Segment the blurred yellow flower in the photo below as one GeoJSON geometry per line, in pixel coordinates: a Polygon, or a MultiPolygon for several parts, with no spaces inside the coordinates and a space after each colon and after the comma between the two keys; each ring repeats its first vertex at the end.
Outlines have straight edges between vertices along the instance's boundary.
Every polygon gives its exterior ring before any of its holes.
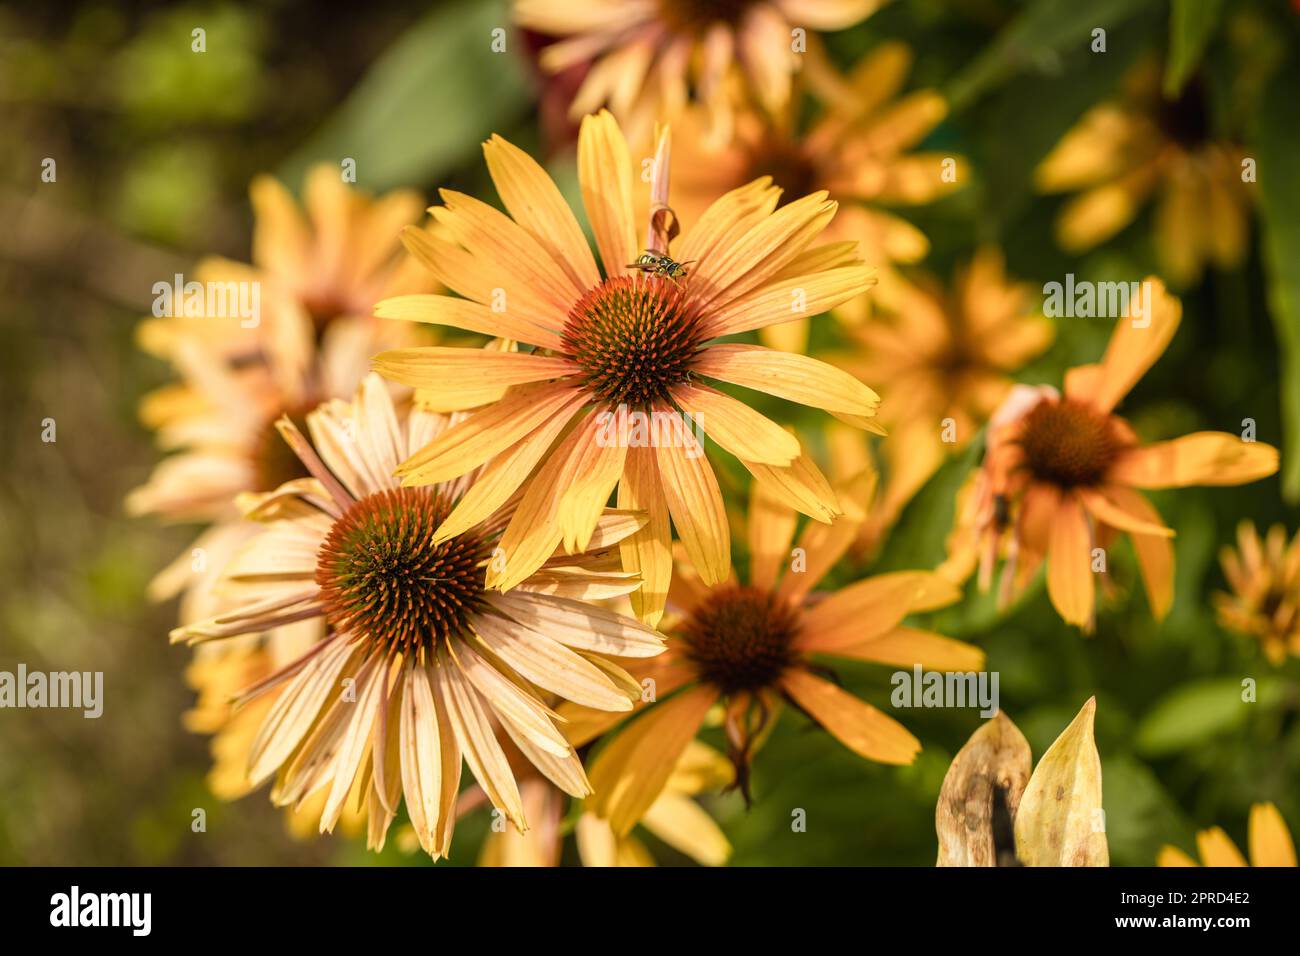
{"type": "Polygon", "coordinates": [[[1275,665],[1283,664],[1288,654],[1300,656],[1300,616],[1297,612],[1300,601],[1300,534],[1288,542],[1285,528],[1281,525],[1272,525],[1262,543],[1254,524],[1246,520],[1238,526],[1238,549],[1225,548],[1221,551],[1221,565],[1232,592],[1214,594],[1214,601],[1219,623],[1229,630],[1256,637],[1270,662],[1275,665]]]}
{"type": "MultiPolygon", "coordinates": [[[[876,310],[871,321],[847,331],[854,351],[826,356],[830,361],[862,380],[878,383],[883,393],[900,399],[882,404],[881,421],[891,432],[880,448],[886,467],[884,488],[862,529],[859,545],[872,551],[905,506],[949,455],[963,451],[1006,397],[1014,383],[1009,374],[1043,352],[1053,339],[1054,325],[1043,317],[1030,285],[1009,280],[1000,251],[986,246],[957,272],[950,291],[928,276],[917,277],[897,291],[897,298],[887,307],[876,310]]],[[[839,448],[841,458],[855,456],[839,448]]]]}
{"type": "MultiPolygon", "coordinates": [[[[723,755],[698,741],[692,741],[677,761],[662,793],[638,822],[649,834],[703,866],[721,866],[731,854],[731,846],[717,824],[693,797],[705,791],[722,789],[732,781],[732,767],[723,755]]],[[[567,799],[558,789],[534,774],[519,783],[525,807],[535,805],[537,810],[528,809],[528,819],[546,821],[522,833],[507,822],[491,830],[480,849],[480,866],[557,866],[560,862],[566,828],[562,820],[567,799]]],[[[587,810],[581,810],[572,829],[581,863],[590,867],[640,867],[657,865],[646,844],[634,833],[618,836],[608,823],[587,810]]],[[[572,744],[579,746],[586,742],[565,733],[572,744]]]]}
{"type": "MultiPolygon", "coordinates": [[[[857,242],[857,254],[878,272],[879,284],[869,301],[901,312],[908,286],[893,266],[920,261],[929,252],[929,241],[923,232],[889,208],[929,203],[959,188],[967,179],[967,163],[962,157],[913,149],[948,115],[945,100],[934,90],[920,90],[898,96],[912,65],[912,53],[903,43],[891,42],[876,47],[845,77],[824,66],[815,81],[826,107],[805,134],[797,133],[793,113],[771,118],[750,110],[738,114],[734,138],[722,148],[712,146],[704,135],[700,111],[688,112],[679,124],[678,172],[675,176],[673,208],[688,229],[716,196],[760,176],[769,176],[789,200],[822,189],[843,205],[825,235],[829,241],[857,242]]],[[[759,330],[765,343],[797,352],[806,344],[808,324],[803,321],[759,330]]],[[[867,316],[867,299],[861,297],[841,305],[834,313],[852,325],[867,316]]]]}
{"type": "MultiPolygon", "coordinates": [[[[1248,838],[1250,865],[1257,867],[1296,867],[1298,859],[1288,827],[1276,807],[1271,803],[1259,803],[1251,807],[1248,823],[1248,838]]],[[[1202,865],[1209,867],[1244,867],[1248,864],[1237,847],[1220,827],[1213,827],[1197,833],[1197,846],[1202,865]]],[[[1163,867],[1189,867],[1197,865],[1196,861],[1184,852],[1172,846],[1164,846],[1158,854],[1157,865],[1163,867]]]]}
{"type": "Polygon", "coordinates": [[[791,97],[792,78],[808,52],[816,54],[818,37],[808,32],[845,30],[873,13],[884,0],[572,0],[563,4],[548,0],[515,0],[515,19],[520,26],[562,39],[541,51],[542,67],[556,73],[583,62],[591,65],[570,106],[575,120],[606,105],[635,140],[648,133],[655,122],[675,120],[692,96],[705,105],[710,115],[710,136],[716,144],[730,139],[733,111],[737,103],[754,103],[773,113],[786,108],[791,97]]]}
{"type": "Polygon", "coordinates": [[[1049,599],[1065,621],[1089,631],[1093,628],[1096,582],[1105,569],[1105,547],[1120,532],[1131,535],[1153,614],[1162,619],[1173,599],[1173,534],[1140,491],[1196,485],[1240,485],[1275,473],[1280,459],[1276,448],[1224,432],[1201,432],[1143,446],[1130,426],[1112,410],[1164,352],[1181,322],[1182,304],[1153,276],[1144,281],[1151,292],[1147,314],[1126,313],[1118,322],[1101,363],[1071,368],[1065,375],[1064,395],[1049,386],[1016,386],[990,422],[985,457],[971,492],[963,497],[950,567],[957,576],[970,573],[978,560],[982,587],[989,587],[997,558],[1005,557],[1002,598],[1005,603],[1024,590],[1045,561],[1049,599]]]}
{"type": "MultiPolygon", "coordinates": [[[[722,338],[824,311],[872,286],[871,272],[843,244],[815,245],[837,208],[821,191],[776,209],[779,191],[763,178],[718,198],[672,253],[688,272],[681,279],[632,273],[641,252],[633,209],[633,168],[626,141],[610,113],[585,118],[578,143],[579,180],[605,274],[603,278],[575,216],[546,172],[525,153],[496,136],[485,144],[486,161],[509,216],[471,197],[447,190],[431,212],[452,241],[408,228],[408,247],[445,285],[462,296],[418,295],[384,300],[377,315],[457,327],[526,343],[532,352],[504,353],[462,348],[415,348],[381,353],[374,365],[387,378],[417,388],[445,410],[480,405],[484,387],[511,387],[504,397],[461,419],[398,466],[406,488],[475,475],[472,488],[435,534],[438,542],[478,525],[516,497],[520,502],[501,540],[504,561],[489,568],[488,585],[506,592],[533,573],[558,547],[577,552],[587,546],[608,497],[617,489],[618,507],[645,511],[649,523],[622,547],[624,569],[641,574],[643,585],[630,599],[640,618],[654,624],[662,612],[672,571],[670,521],[706,584],[721,582],[730,567],[730,543],[721,491],[702,444],[702,431],[737,458],[773,495],[823,522],[840,511],[834,493],[791,432],[705,381],[714,379],[820,409],[859,428],[877,431],[877,394],[847,373],[817,360],[748,344],[720,344],[722,338]]],[[[660,203],[648,222],[646,247],[666,254],[672,229],[664,224],[670,161],[665,130],[651,192],[660,203]]]]}
{"type": "Polygon", "coordinates": [[[1093,106],[1036,169],[1035,182],[1042,193],[1079,193],[1062,207],[1057,223],[1057,238],[1066,252],[1081,253],[1101,244],[1131,223],[1148,201],[1155,200],[1154,240],[1161,271],[1175,287],[1184,287],[1198,280],[1207,262],[1226,269],[1239,264],[1247,250],[1250,196],[1243,180],[1245,155],[1239,146],[1211,136],[1202,89],[1196,82],[1189,83],[1178,100],[1170,102],[1161,97],[1158,71],[1149,63],[1131,74],[1119,99],[1093,106]]]}

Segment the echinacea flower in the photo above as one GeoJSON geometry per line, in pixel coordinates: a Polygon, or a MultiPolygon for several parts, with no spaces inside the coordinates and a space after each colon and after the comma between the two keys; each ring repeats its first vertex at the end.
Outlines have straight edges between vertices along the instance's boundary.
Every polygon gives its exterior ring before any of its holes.
{"type": "Polygon", "coordinates": [[[547,0],[515,0],[515,20],[520,26],[560,39],[540,53],[543,68],[557,73],[583,62],[591,65],[570,106],[575,120],[606,105],[636,139],[659,120],[673,120],[692,97],[710,110],[715,143],[729,139],[731,113],[737,102],[754,103],[771,113],[784,109],[790,101],[792,81],[806,52],[817,53],[815,31],[845,30],[873,13],[884,0],[729,0],[723,3],[694,0],[575,0],[562,4],[547,0]]]}
{"type": "Polygon", "coordinates": [[[882,406],[881,420],[891,435],[880,447],[887,471],[881,495],[862,529],[860,546],[872,550],[905,506],[948,457],[965,449],[1015,384],[1009,374],[1048,348],[1055,329],[1034,304],[1031,286],[1008,279],[1000,251],[985,246],[956,274],[950,291],[929,277],[913,277],[889,307],[874,310],[871,321],[846,331],[854,350],[827,357],[859,379],[880,383],[884,393],[905,396],[907,400],[882,406]]]}
{"type": "Polygon", "coordinates": [[[1110,865],[1102,801],[1102,768],[1094,737],[1095,698],[1090,698],[1034,766],[1029,744],[1015,723],[1001,711],[980,726],[955,756],[945,776],[936,808],[936,829],[939,845],[937,867],[1049,866],[1095,867],[1110,865]]]}
{"type": "MultiPolygon", "coordinates": [[[[1248,823],[1248,840],[1250,865],[1256,867],[1297,867],[1296,850],[1286,823],[1273,803],[1258,803],[1251,807],[1248,823]]],[[[1199,832],[1196,839],[1201,865],[1208,867],[1244,867],[1248,865],[1238,848],[1222,828],[1216,826],[1199,832]]],[[[1198,864],[1191,856],[1172,846],[1164,846],[1158,854],[1157,865],[1163,867],[1193,867],[1198,864]]]]}
{"type": "Polygon", "coordinates": [[[250,322],[237,315],[187,315],[173,304],[174,315],[146,320],[138,330],[143,347],[174,364],[182,380],[147,395],[140,415],[167,454],[144,484],[127,495],[127,508],[132,514],[158,516],[168,521],[213,523],[151,583],[150,594],[159,601],[183,592],[181,618],[184,623],[215,612],[210,592],[215,572],[250,533],[233,504],[238,493],[270,491],[307,473],[277,433],[275,422],[285,414],[297,420],[325,399],[352,397],[374,352],[427,340],[402,324],[379,321],[370,314],[379,295],[431,290],[436,285],[407,259],[399,260],[398,230],[416,219],[421,205],[418,194],[399,191],[374,199],[343,184],[338,168],[320,165],[308,174],[306,190],[307,222],[282,184],[260,176],[250,189],[256,218],[251,265],[213,258],[200,263],[196,278],[203,283],[257,283],[262,313],[250,322]]]}
{"type": "Polygon", "coordinates": [[[417,407],[399,418],[385,385],[373,374],[363,381],[354,402],[330,401],[306,417],[311,441],[284,418],[279,429],[310,474],[265,495],[245,496],[249,516],[268,525],[223,571],[231,610],[173,631],[173,639],[198,643],[263,632],[292,621],[321,620],[330,630],[298,657],[240,693],[241,704],[279,691],[249,752],[248,779],[254,788],[276,775],[273,801],[294,807],[326,789],[319,829],[330,831],[348,803],[367,814],[369,845],[380,847],[403,798],[421,846],[434,857],[447,854],[463,760],[488,797],[519,829],[528,827],[518,787],[497,736],[502,731],[555,786],[574,796],[586,796],[590,788],[577,755],[554,725],[554,712],[541,701],[544,692],[600,710],[625,711],[638,688],[610,657],[649,657],[663,649],[659,634],[627,617],[582,602],[626,593],[636,583],[609,566],[611,550],[644,520],[625,511],[602,515],[589,542],[592,553],[567,555],[548,563],[508,596],[484,588],[485,567],[494,560],[502,518],[436,543],[432,535],[469,484],[464,479],[417,489],[400,487],[392,472],[403,457],[447,428],[448,418],[417,407]]]}
{"type": "MultiPolygon", "coordinates": [[[[579,179],[604,270],[603,276],[576,220],[554,183],[528,155],[495,136],[484,147],[489,169],[510,216],[466,195],[445,190],[432,213],[451,241],[411,228],[403,236],[412,252],[461,297],[417,294],[383,301],[377,315],[448,325],[521,342],[533,349],[511,354],[464,348],[414,348],[380,354],[374,365],[384,376],[422,390],[449,409],[479,404],[484,386],[510,387],[504,398],[471,413],[399,465],[405,487],[451,480],[478,468],[495,456],[433,538],[438,543],[477,525],[517,495],[521,498],[501,541],[505,560],[489,569],[488,585],[506,592],[530,575],[558,548],[582,550],[616,487],[618,507],[645,512],[649,524],[622,545],[624,569],[642,575],[642,588],[630,596],[637,614],[652,624],[661,614],[671,572],[670,519],[706,584],[719,583],[730,567],[730,542],[720,488],[697,431],[702,430],[782,501],[824,522],[840,510],[832,490],[792,433],[705,381],[714,379],[824,410],[857,427],[876,431],[877,394],[851,376],[815,359],[718,339],[819,313],[868,289],[872,275],[844,244],[815,245],[837,207],[818,192],[776,209],[781,192],[763,178],[721,197],[671,251],[674,261],[688,264],[684,278],[629,273],[642,252],[632,211],[633,171],[626,143],[611,114],[584,119],[579,140],[579,179]]],[[[648,246],[668,253],[665,217],[669,163],[667,133],[661,138],[652,191],[660,205],[647,226],[648,246]]]]}
{"type": "Polygon", "coordinates": [[[1207,262],[1226,269],[1240,263],[1248,247],[1250,197],[1243,176],[1244,150],[1211,134],[1203,90],[1194,80],[1174,102],[1162,98],[1154,63],[1132,72],[1119,99],[1093,106],[1044,160],[1034,175],[1039,191],[1078,193],[1064,205],[1057,221],[1057,239],[1066,251],[1078,254],[1099,245],[1129,225],[1148,202],[1155,201],[1154,242],[1162,273],[1178,288],[1198,280],[1207,262]]]}
{"type": "MultiPolygon", "coordinates": [[[[703,866],[721,866],[732,853],[725,835],[705,809],[693,798],[704,791],[721,789],[732,781],[732,766],[721,753],[696,740],[681,754],[659,798],[647,810],[639,824],[649,835],[703,866]]],[[[570,801],[561,791],[534,773],[520,780],[520,792],[530,821],[545,821],[522,833],[507,822],[494,826],[482,845],[478,861],[480,866],[560,866],[566,831],[563,820],[570,801]]],[[[656,865],[655,857],[636,832],[618,836],[607,823],[588,810],[580,810],[572,830],[580,862],[587,867],[644,867],[656,865]]]]}
{"type": "Polygon", "coordinates": [[[1101,363],[1073,368],[1066,373],[1063,394],[1048,386],[1017,386],[990,422],[986,454],[972,491],[959,512],[956,551],[980,563],[981,585],[989,586],[997,557],[1006,557],[1002,596],[1004,603],[1024,590],[1045,561],[1049,599],[1065,621],[1089,631],[1093,628],[1096,581],[1094,548],[1103,548],[1120,532],[1131,536],[1153,615],[1163,619],[1173,599],[1173,534],[1141,491],[1199,485],[1223,486],[1249,483],[1275,473],[1279,457],[1274,447],[1223,432],[1201,432],[1145,446],[1114,408],[1167,348],[1181,320],[1181,303],[1153,276],[1143,283],[1150,291],[1148,314],[1138,316],[1132,308],[1119,320],[1101,363]]]}
{"type": "MultiPolygon", "coordinates": [[[[690,110],[679,124],[679,170],[674,179],[674,209],[687,229],[717,195],[765,174],[792,197],[823,189],[842,206],[824,237],[830,241],[857,241],[859,257],[877,270],[879,284],[869,301],[902,312],[907,283],[895,266],[919,262],[930,250],[927,236],[893,209],[930,203],[961,187],[968,177],[965,158],[915,148],[947,115],[947,103],[937,91],[924,89],[899,95],[910,69],[912,54],[904,44],[891,42],[876,47],[845,77],[823,70],[820,87],[826,108],[804,133],[797,131],[795,117],[767,117],[750,110],[738,114],[734,138],[722,148],[710,147],[702,133],[700,112],[690,110]]],[[[808,332],[806,321],[762,330],[765,343],[801,351],[808,332]]],[[[834,314],[852,326],[867,316],[865,298],[844,303],[834,314]]]]}
{"type": "Polygon", "coordinates": [[[1287,532],[1282,525],[1273,525],[1262,542],[1253,523],[1246,521],[1238,526],[1238,549],[1226,548],[1221,551],[1221,565],[1231,591],[1216,593],[1214,599],[1218,621],[1227,629],[1257,638],[1268,660],[1276,666],[1284,662],[1288,654],[1300,657],[1300,534],[1287,543],[1287,532]]]}
{"type": "MultiPolygon", "coordinates": [[[[984,654],[973,646],[901,623],[909,614],[943,607],[959,599],[959,589],[933,572],[909,571],[875,575],[831,593],[814,590],[852,543],[875,477],[865,473],[841,496],[847,514],[830,525],[809,522],[796,541],[797,515],[756,485],[752,491],[747,534],[751,556],[749,580],[743,583],[734,572],[710,587],[687,564],[678,568],[663,628],[669,648],[653,661],[631,666],[632,675],[654,694],[625,725],[612,732],[588,766],[594,792],[586,804],[618,833],[627,833],[663,790],[676,759],[699,732],[710,709],[721,702],[729,756],[736,768],[737,784],[747,797],[750,762],[777,720],[783,701],[801,710],[854,753],[872,761],[900,765],[913,763],[921,743],[897,721],[827,679],[823,656],[901,666],[967,671],[981,668],[984,654]]],[[[619,715],[593,714],[585,733],[602,732],[620,720],[619,715]]]]}

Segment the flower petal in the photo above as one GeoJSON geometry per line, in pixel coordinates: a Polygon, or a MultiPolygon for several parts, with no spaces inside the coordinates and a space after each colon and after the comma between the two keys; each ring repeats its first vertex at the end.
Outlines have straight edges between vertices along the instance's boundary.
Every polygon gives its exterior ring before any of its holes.
{"type": "Polygon", "coordinates": [[[708,710],[717,699],[718,691],[710,686],[696,686],[654,705],[623,728],[596,756],[589,768],[589,776],[594,792],[587,804],[591,810],[608,821],[616,834],[626,836],[661,794],[680,756],[698,731],[708,710]]]}
{"type": "Polygon", "coordinates": [[[1218,486],[1244,484],[1269,476],[1277,471],[1279,459],[1277,448],[1263,443],[1245,441],[1233,434],[1218,432],[1199,432],[1168,441],[1159,442],[1127,451],[1114,463],[1107,476],[1109,481],[1149,489],[1184,487],[1195,485],[1218,486]]]}
{"type": "Polygon", "coordinates": [[[708,347],[696,359],[694,369],[697,373],[753,389],[808,406],[870,418],[875,416],[880,403],[878,395],[851,375],[819,360],[752,345],[731,344],[708,347]]]}
{"type": "Polygon", "coordinates": [[[805,711],[843,744],[864,758],[884,763],[905,765],[913,763],[921,748],[920,742],[897,721],[837,686],[802,669],[797,668],[787,672],[781,679],[781,688],[805,711]]]}

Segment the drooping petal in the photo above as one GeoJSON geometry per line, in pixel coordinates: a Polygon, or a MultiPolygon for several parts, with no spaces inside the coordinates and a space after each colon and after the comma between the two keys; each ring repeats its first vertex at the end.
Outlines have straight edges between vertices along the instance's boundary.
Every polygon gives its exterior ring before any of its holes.
{"type": "Polygon", "coordinates": [[[588,769],[594,793],[587,803],[594,813],[606,819],[618,835],[626,835],[660,795],[679,757],[698,731],[708,710],[717,698],[718,692],[710,686],[696,686],[655,705],[631,722],[598,753],[588,769]]]}
{"type": "Polygon", "coordinates": [[[831,683],[800,668],[794,668],[781,677],[781,687],[792,699],[844,745],[865,758],[888,764],[911,764],[921,749],[920,742],[897,721],[831,683]]]}

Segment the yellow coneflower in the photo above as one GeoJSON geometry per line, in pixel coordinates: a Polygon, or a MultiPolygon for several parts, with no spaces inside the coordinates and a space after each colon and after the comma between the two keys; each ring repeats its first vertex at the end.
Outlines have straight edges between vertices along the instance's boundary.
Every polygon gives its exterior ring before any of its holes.
{"type": "Polygon", "coordinates": [[[1079,192],[1062,209],[1057,222],[1057,238],[1065,250],[1078,254],[1099,245],[1129,225],[1147,203],[1155,197],[1154,242],[1162,271],[1176,287],[1196,282],[1207,262],[1226,268],[1240,263],[1248,247],[1249,194],[1242,178],[1245,154],[1238,145],[1211,137],[1202,88],[1193,81],[1173,103],[1160,97],[1158,70],[1148,63],[1131,74],[1119,99],[1094,106],[1054,149],[1036,170],[1036,184],[1042,192],[1079,192]]]}
{"type": "MultiPolygon", "coordinates": [[[[721,701],[728,749],[741,791],[747,794],[750,761],[776,721],[783,701],[790,701],[860,757],[889,764],[911,764],[922,746],[899,722],[825,679],[820,655],[909,667],[916,665],[965,671],[981,668],[984,653],[970,645],[901,624],[908,614],[942,607],[959,599],[958,588],[930,572],[898,572],[871,577],[832,593],[813,591],[851,544],[863,515],[871,477],[863,475],[857,489],[844,489],[845,516],[829,526],[810,522],[795,542],[797,515],[756,485],[752,491],[747,534],[751,555],[749,582],[743,584],[733,571],[713,586],[705,585],[685,560],[674,578],[669,617],[663,622],[669,649],[652,662],[631,666],[633,675],[656,699],[611,736],[589,766],[594,793],[586,804],[619,834],[627,832],[662,792],[676,760],[699,731],[709,710],[721,701]]],[[[619,715],[593,715],[584,732],[595,735],[614,725],[619,715]]]]}
{"type": "Polygon", "coordinates": [[[176,315],[146,320],[139,330],[143,346],[176,366],[183,380],[146,395],[140,414],[167,454],[144,484],[127,495],[127,510],[177,522],[213,522],[151,585],[151,596],[162,600],[183,592],[181,618],[184,622],[212,613],[210,568],[215,570],[247,537],[250,527],[239,520],[233,501],[240,492],[266,492],[306,472],[276,432],[275,421],[284,414],[298,420],[322,400],[351,397],[367,370],[369,357],[378,351],[419,341],[404,324],[378,321],[370,313],[380,295],[431,290],[436,284],[398,253],[400,228],[416,220],[422,204],[416,193],[401,191],[373,199],[344,185],[337,167],[320,166],[309,173],[306,190],[309,225],[284,187],[269,177],[258,177],[251,190],[256,219],[252,265],[212,258],[200,263],[196,278],[203,283],[258,283],[262,315],[247,325],[240,316],[176,315]]]}
{"type": "MultiPolygon", "coordinates": [[[[674,209],[688,228],[717,195],[766,174],[791,197],[822,189],[844,205],[825,234],[828,241],[857,241],[860,258],[877,269],[880,282],[870,301],[901,312],[908,285],[894,266],[918,262],[930,251],[925,233],[889,209],[929,203],[960,187],[967,180],[965,158],[913,149],[947,116],[946,102],[935,90],[920,90],[898,96],[911,66],[912,52],[902,43],[886,43],[870,51],[846,78],[823,69],[820,85],[826,109],[804,134],[797,133],[792,117],[769,118],[748,110],[737,117],[735,135],[724,148],[711,148],[702,133],[698,111],[686,114],[679,139],[684,147],[674,185],[674,209]]],[[[807,339],[806,321],[761,331],[765,342],[799,352],[807,339]]],[[[866,318],[865,299],[843,304],[835,314],[853,326],[866,318]]]]}
{"type": "Polygon", "coordinates": [[[801,69],[805,51],[816,54],[818,40],[808,32],[845,30],[873,13],[884,0],[733,0],[701,3],[696,0],[578,0],[563,5],[543,0],[515,0],[515,19],[522,27],[562,39],[542,51],[541,64],[548,71],[559,72],[582,62],[592,64],[570,106],[574,120],[607,105],[636,139],[657,121],[674,119],[693,96],[710,111],[715,142],[729,139],[731,115],[737,103],[754,103],[773,113],[786,108],[791,98],[792,76],[801,69]]]}
{"type": "MultiPolygon", "coordinates": [[[[707,811],[693,797],[705,791],[722,789],[732,781],[732,766],[723,755],[699,741],[693,741],[680,756],[659,798],[648,809],[638,824],[660,841],[703,866],[720,866],[731,854],[730,843],[707,811]]],[[[536,806],[528,811],[529,819],[547,821],[522,833],[506,822],[489,833],[479,855],[479,866],[559,866],[565,833],[561,822],[568,799],[550,783],[532,773],[519,784],[525,807],[536,806]]],[[[657,865],[654,856],[636,832],[620,836],[594,813],[584,810],[579,814],[573,829],[580,861],[588,867],[641,867],[657,865]]],[[[566,734],[575,746],[581,743],[566,734]]]]}
{"type": "Polygon", "coordinates": [[[1270,662],[1276,666],[1284,662],[1288,654],[1300,656],[1300,538],[1298,534],[1288,545],[1286,529],[1281,525],[1273,525],[1262,542],[1254,525],[1246,520],[1238,526],[1238,550],[1225,547],[1221,553],[1221,564],[1232,593],[1217,593],[1214,598],[1218,621],[1227,629],[1257,638],[1270,662]]]}
{"type": "MultiPolygon", "coordinates": [[[[990,422],[985,460],[961,511],[955,550],[966,559],[968,571],[979,561],[982,585],[988,587],[999,554],[1007,558],[1002,596],[1007,601],[1025,588],[1045,560],[1049,598],[1064,620],[1088,631],[1093,627],[1096,579],[1093,551],[1121,532],[1131,535],[1153,614],[1162,619],[1173,599],[1173,534],[1140,491],[1198,485],[1223,486],[1256,481],[1277,471],[1277,449],[1227,433],[1205,431],[1144,446],[1114,408],[1167,348],[1181,320],[1181,302],[1150,276],[1150,313],[1139,318],[1121,317],[1101,362],[1068,370],[1063,394],[1048,386],[1017,386],[990,422]]],[[[963,563],[955,554],[954,569],[963,563]]]]}
{"type": "Polygon", "coordinates": [[[888,308],[877,310],[869,323],[847,330],[855,350],[830,357],[833,362],[862,380],[878,382],[885,393],[906,396],[906,401],[882,405],[881,420],[891,434],[880,450],[888,471],[881,495],[863,527],[859,545],[872,550],[902,510],[948,456],[964,450],[1015,384],[1009,374],[1043,352],[1053,339],[1054,328],[1034,303],[1031,286],[1009,280],[1000,251],[985,247],[957,274],[950,292],[928,277],[918,277],[897,291],[897,298],[888,308]]]}
{"type": "MultiPolygon", "coordinates": [[[[430,210],[453,242],[408,228],[407,245],[459,298],[436,295],[398,297],[379,303],[377,315],[460,327],[525,343],[534,351],[509,354],[454,348],[417,348],[381,354],[374,364],[383,375],[437,397],[445,409],[478,404],[484,384],[510,388],[506,396],[450,428],[398,467],[406,487],[460,477],[498,455],[434,538],[439,542],[479,523],[518,493],[521,501],[501,541],[506,560],[489,572],[488,585],[506,591],[527,577],[559,546],[580,550],[590,537],[606,501],[617,486],[619,507],[645,511],[649,524],[622,547],[624,568],[642,574],[643,588],[631,596],[637,613],[652,624],[661,613],[671,573],[670,519],[706,583],[722,581],[730,565],[730,542],[720,489],[697,431],[704,431],[783,501],[820,520],[828,521],[839,511],[835,496],[794,435],[739,401],[705,383],[710,378],[825,410],[854,426],[876,431],[877,394],[848,374],[815,359],[717,339],[819,313],[868,289],[872,275],[843,244],[814,245],[837,208],[820,192],[775,209],[781,192],[763,178],[721,197],[671,252],[685,276],[629,274],[642,252],[632,214],[632,165],[622,133],[609,113],[586,118],[579,139],[579,178],[604,270],[603,278],[576,219],[545,172],[527,155],[496,136],[485,144],[486,160],[510,217],[471,197],[443,190],[444,205],[430,210]]],[[[667,253],[667,133],[660,142],[652,193],[659,199],[645,246],[667,253]]]]}
{"type": "MultiPolygon", "coordinates": [[[[1256,867],[1297,867],[1297,858],[1288,826],[1273,803],[1259,803],[1251,807],[1248,823],[1249,865],[1256,867]]],[[[1248,863],[1230,837],[1218,826],[1197,833],[1197,847],[1202,865],[1209,867],[1245,867],[1248,863]]],[[[1157,865],[1163,867],[1192,867],[1197,865],[1196,861],[1184,852],[1172,846],[1164,846],[1157,856],[1157,865]]]]}
{"type": "Polygon", "coordinates": [[[197,643],[262,632],[295,621],[324,620],[331,630],[297,658],[241,693],[243,703],[279,690],[250,750],[247,776],[253,787],[277,775],[272,797],[278,805],[297,806],[325,788],[320,830],[330,831],[348,802],[368,816],[370,846],[380,847],[403,797],[421,846],[434,857],[447,854],[463,759],[489,798],[519,829],[528,826],[516,782],[497,737],[499,726],[546,778],[570,795],[585,796],[590,788],[576,753],[553,724],[555,714],[540,698],[544,692],[600,710],[625,711],[638,688],[609,657],[649,657],[663,649],[659,634],[633,620],[583,602],[627,593],[636,583],[609,566],[614,547],[645,520],[624,511],[602,515],[589,542],[592,554],[565,556],[546,564],[508,596],[484,588],[484,568],[495,559],[502,518],[436,543],[432,534],[456,505],[467,479],[416,489],[400,487],[392,474],[401,458],[447,429],[448,417],[417,408],[400,418],[381,379],[369,375],[352,403],[334,400],[306,416],[311,442],[286,418],[278,426],[310,475],[264,495],[245,496],[249,516],[268,524],[222,573],[231,610],[173,631],[173,639],[197,643]]]}

